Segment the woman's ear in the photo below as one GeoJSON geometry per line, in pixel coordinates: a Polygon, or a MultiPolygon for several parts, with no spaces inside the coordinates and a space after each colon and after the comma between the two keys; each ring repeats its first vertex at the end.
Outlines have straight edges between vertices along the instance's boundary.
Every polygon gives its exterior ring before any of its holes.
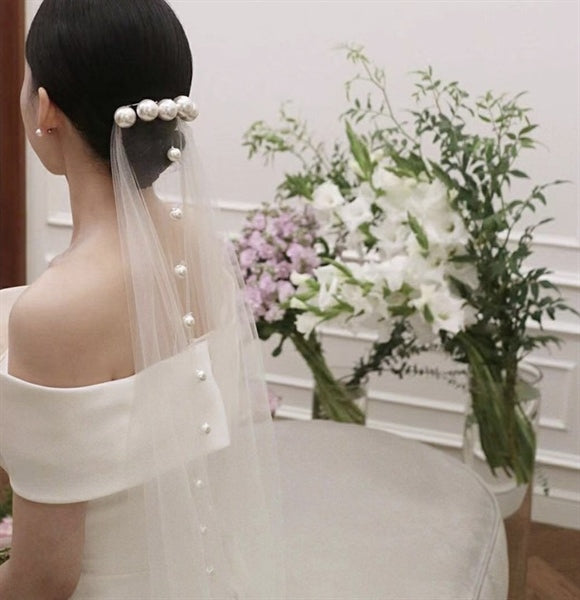
{"type": "Polygon", "coordinates": [[[59,112],[55,104],[51,100],[45,88],[39,86],[38,91],[37,127],[43,131],[53,130],[57,128],[59,124],[59,112]]]}

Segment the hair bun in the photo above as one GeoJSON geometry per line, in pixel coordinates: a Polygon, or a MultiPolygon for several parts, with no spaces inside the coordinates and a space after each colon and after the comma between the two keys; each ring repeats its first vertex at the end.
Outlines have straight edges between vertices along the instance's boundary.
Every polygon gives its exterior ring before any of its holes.
{"type": "Polygon", "coordinates": [[[133,126],[122,131],[123,141],[129,162],[134,171],[139,187],[143,189],[151,186],[166,169],[173,163],[168,157],[168,150],[172,147],[182,150],[185,145],[185,139],[182,133],[177,129],[175,121],[165,121],[157,119],[150,122],[146,122],[138,120],[133,126]]]}

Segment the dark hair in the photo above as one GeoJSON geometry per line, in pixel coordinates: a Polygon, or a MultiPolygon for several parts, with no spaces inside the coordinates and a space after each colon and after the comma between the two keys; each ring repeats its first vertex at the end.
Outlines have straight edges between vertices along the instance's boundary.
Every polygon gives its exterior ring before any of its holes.
{"type": "MultiPolygon", "coordinates": [[[[110,139],[114,112],[119,107],[148,98],[158,100],[189,94],[192,76],[192,59],[187,37],[178,19],[165,0],[44,0],[33,20],[26,42],[26,56],[35,86],[45,87],[51,99],[77,128],[97,157],[110,165],[110,139]]],[[[127,153],[141,187],[149,187],[170,163],[165,154],[171,145],[181,145],[177,139],[176,122],[157,119],[151,122],[138,121],[134,126],[123,131],[127,153]]]]}

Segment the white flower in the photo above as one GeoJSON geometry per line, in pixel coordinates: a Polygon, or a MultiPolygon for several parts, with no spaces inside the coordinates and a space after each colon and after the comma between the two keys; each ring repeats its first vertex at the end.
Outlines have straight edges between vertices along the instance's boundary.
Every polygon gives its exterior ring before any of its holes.
{"type": "Polygon", "coordinates": [[[344,284],[341,289],[341,298],[351,306],[353,307],[355,314],[360,312],[365,315],[370,315],[374,312],[372,304],[369,302],[368,298],[363,295],[363,291],[360,286],[351,284],[344,284]]]}
{"type": "Polygon", "coordinates": [[[423,316],[423,315],[416,313],[411,315],[408,319],[418,344],[423,345],[430,344],[436,337],[431,326],[427,324],[423,316]]]}
{"type": "Polygon", "coordinates": [[[394,321],[390,319],[383,319],[377,324],[376,329],[377,335],[378,337],[377,342],[382,343],[389,341],[392,335],[394,327],[394,321]]]}
{"type": "Polygon", "coordinates": [[[478,281],[477,269],[473,263],[466,263],[450,262],[447,268],[448,274],[454,277],[472,288],[477,288],[479,279],[478,281]]]}
{"type": "Polygon", "coordinates": [[[382,263],[377,270],[380,272],[386,282],[388,287],[391,292],[396,292],[402,287],[409,264],[409,257],[402,255],[398,255],[382,263]]]}
{"type": "Polygon", "coordinates": [[[291,283],[298,287],[299,286],[305,283],[309,280],[312,279],[312,275],[307,273],[300,273],[294,270],[290,275],[290,279],[291,283]]]}
{"type": "Polygon", "coordinates": [[[409,303],[424,315],[427,311],[432,319],[431,325],[434,333],[436,333],[440,330],[445,330],[455,334],[462,329],[464,325],[463,301],[452,296],[448,290],[432,285],[420,285],[421,296],[409,303]]]}
{"type": "Polygon", "coordinates": [[[447,260],[449,253],[453,250],[464,245],[467,241],[468,235],[460,216],[452,207],[450,201],[451,195],[446,187],[440,180],[436,179],[429,184],[420,182],[417,186],[416,193],[408,200],[407,209],[418,221],[426,234],[429,241],[429,250],[431,254],[438,253],[438,257],[443,260],[447,260]]]}
{"type": "Polygon", "coordinates": [[[384,159],[385,157],[385,151],[381,148],[380,148],[376,150],[372,152],[371,151],[370,157],[372,161],[377,163],[384,159]]]}
{"type": "Polygon", "coordinates": [[[375,225],[372,225],[369,229],[370,234],[374,236],[378,241],[376,243],[376,248],[381,252],[384,257],[388,258],[401,253],[405,250],[407,240],[411,234],[408,226],[403,224],[404,217],[400,212],[400,220],[391,219],[392,214],[386,215],[384,219],[375,225]]]}
{"type": "Polygon", "coordinates": [[[313,205],[315,209],[322,212],[331,210],[344,204],[345,200],[341,194],[339,188],[334,184],[330,182],[326,182],[315,188],[313,195],[313,205]]]}
{"type": "Polygon", "coordinates": [[[433,216],[440,213],[448,214],[451,208],[448,199],[448,189],[440,180],[436,179],[430,183],[421,182],[417,184],[416,190],[411,200],[409,209],[414,215],[418,217],[422,216],[424,220],[428,220],[433,216]]]}
{"type": "Polygon", "coordinates": [[[324,283],[321,283],[319,293],[317,298],[319,310],[325,311],[327,310],[336,303],[335,296],[338,290],[339,285],[339,281],[336,275],[324,283]]]}
{"type": "Polygon", "coordinates": [[[351,158],[348,162],[348,169],[356,175],[357,177],[361,178],[365,175],[364,174],[358,163],[355,159],[351,158]]]}
{"type": "Polygon", "coordinates": [[[439,299],[440,303],[435,302],[435,324],[438,330],[444,330],[449,332],[455,334],[464,329],[465,321],[465,315],[462,307],[463,303],[461,300],[448,296],[441,295],[439,299]]]}
{"type": "Polygon", "coordinates": [[[327,285],[334,279],[335,279],[340,272],[333,264],[328,264],[315,268],[313,272],[320,285],[327,285]]]}
{"type": "Polygon", "coordinates": [[[360,185],[356,191],[356,196],[361,196],[367,199],[370,204],[376,200],[376,193],[368,182],[364,181],[360,185]]]}
{"type": "Polygon", "coordinates": [[[295,297],[292,297],[289,304],[290,308],[298,309],[302,310],[306,310],[308,307],[305,302],[295,297]]]}
{"type": "Polygon", "coordinates": [[[335,296],[339,289],[340,281],[342,274],[335,266],[330,264],[317,267],[314,271],[318,286],[318,292],[317,296],[313,297],[312,301],[317,303],[318,308],[323,311],[326,311],[336,303],[335,296]]]}
{"type": "Polygon", "coordinates": [[[390,171],[383,167],[379,166],[374,171],[372,177],[372,183],[375,188],[386,190],[389,189],[394,189],[402,185],[402,179],[390,171]]]}
{"type": "Polygon", "coordinates": [[[409,198],[416,192],[417,183],[415,179],[408,177],[399,177],[386,169],[379,167],[374,172],[372,178],[373,187],[382,190],[386,193],[378,197],[377,202],[387,213],[391,210],[402,210],[406,211],[409,198]]]}
{"type": "Polygon", "coordinates": [[[298,331],[308,337],[318,323],[319,319],[317,316],[310,312],[306,312],[297,316],[296,321],[296,327],[298,331]]]}
{"type": "Polygon", "coordinates": [[[357,230],[360,225],[364,223],[372,220],[372,214],[369,200],[365,197],[361,195],[356,197],[354,200],[344,205],[337,209],[337,212],[344,223],[349,232],[357,230]]]}

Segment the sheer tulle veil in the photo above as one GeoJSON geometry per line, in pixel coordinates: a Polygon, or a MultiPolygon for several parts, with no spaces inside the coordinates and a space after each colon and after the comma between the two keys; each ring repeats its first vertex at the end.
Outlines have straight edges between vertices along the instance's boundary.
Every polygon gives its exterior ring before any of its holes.
{"type": "Polygon", "coordinates": [[[201,171],[192,131],[196,124],[176,118],[173,139],[179,139],[175,160],[150,187],[143,189],[127,151],[136,128],[113,126],[111,138],[111,162],[123,259],[125,268],[136,371],[133,406],[129,420],[123,478],[134,484],[126,494],[128,514],[141,514],[147,541],[149,599],[284,599],[279,478],[276,447],[265,387],[261,350],[252,317],[243,298],[241,277],[235,257],[217,226],[216,215],[199,175],[201,171]]]}

